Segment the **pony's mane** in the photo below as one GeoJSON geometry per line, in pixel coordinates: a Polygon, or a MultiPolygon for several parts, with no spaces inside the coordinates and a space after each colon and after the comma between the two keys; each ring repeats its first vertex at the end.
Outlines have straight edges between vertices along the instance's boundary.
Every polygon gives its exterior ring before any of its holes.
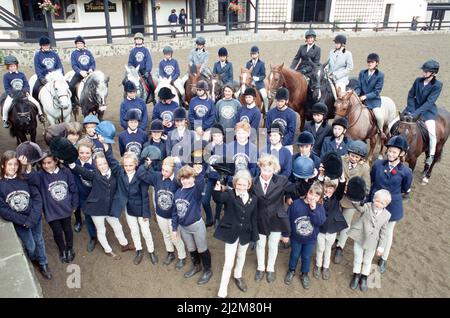
{"type": "Polygon", "coordinates": [[[45,77],[48,82],[54,81],[65,80],[64,77],[64,76],[61,70],[54,70],[56,71],[49,72],[45,77]]]}
{"type": "Polygon", "coordinates": [[[104,73],[102,71],[96,70],[91,74],[92,78],[95,82],[106,82],[106,78],[104,73]]]}

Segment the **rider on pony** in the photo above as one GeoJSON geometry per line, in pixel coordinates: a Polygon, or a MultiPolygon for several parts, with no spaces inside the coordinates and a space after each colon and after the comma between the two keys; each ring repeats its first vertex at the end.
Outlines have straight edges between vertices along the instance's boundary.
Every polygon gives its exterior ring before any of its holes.
{"type": "MultiPolygon", "coordinates": [[[[189,54],[188,61],[189,69],[189,73],[200,73],[205,79],[209,79],[212,73],[208,66],[207,67],[209,52],[205,48],[206,40],[202,37],[198,37],[195,42],[196,48],[192,50],[189,54]],[[196,69],[197,66],[201,66],[199,70],[196,69]]],[[[190,75],[185,74],[182,80],[183,86],[184,86],[190,75]]]]}
{"type": "Polygon", "coordinates": [[[359,71],[358,83],[355,89],[355,93],[359,96],[361,101],[370,109],[372,110],[376,120],[381,139],[386,141],[386,136],[383,131],[384,119],[383,113],[381,107],[381,101],[380,94],[384,84],[384,73],[378,70],[379,60],[380,60],[379,55],[375,53],[370,53],[367,58],[368,69],[359,71]]]}
{"type": "Polygon", "coordinates": [[[290,68],[300,72],[305,75],[312,71],[311,66],[305,63],[311,60],[312,63],[318,64],[320,63],[321,51],[320,47],[315,44],[316,38],[316,34],[314,30],[311,29],[305,32],[305,44],[301,45],[296,54],[291,64],[290,68]]]}
{"type": "Polygon", "coordinates": [[[14,93],[18,91],[25,90],[27,98],[31,102],[37,107],[39,115],[39,119],[42,123],[46,122],[40,105],[38,101],[32,97],[30,93],[30,89],[28,81],[24,73],[18,71],[18,65],[19,63],[16,57],[9,55],[11,56],[6,56],[4,62],[6,66],[6,72],[3,77],[3,81],[6,97],[4,101],[2,112],[3,126],[5,128],[9,128],[8,118],[8,114],[10,109],[12,105],[14,93]]]}
{"type": "MultiPolygon", "coordinates": [[[[179,91],[181,96],[184,96],[185,92],[183,84],[180,78],[179,79],[180,73],[180,69],[177,60],[172,58],[173,54],[173,49],[169,46],[165,46],[163,49],[164,59],[160,61],[159,66],[159,78],[171,78],[172,83],[179,91]]],[[[160,92],[155,92],[156,95],[160,92]]]]}
{"type": "Polygon", "coordinates": [[[213,74],[217,74],[221,76],[221,79],[224,84],[228,84],[232,85],[233,83],[233,67],[232,63],[228,61],[228,52],[226,48],[225,47],[221,47],[218,51],[218,55],[219,59],[214,65],[213,70],[213,74]]]}
{"type": "Polygon", "coordinates": [[[329,56],[325,69],[328,73],[328,77],[332,79],[336,87],[336,95],[339,87],[341,92],[345,92],[349,81],[348,77],[353,68],[353,60],[352,53],[346,49],[346,45],[347,39],[345,35],[339,34],[334,39],[335,45],[335,49],[330,50],[329,56]]]}
{"type": "Polygon", "coordinates": [[[72,93],[72,104],[75,104],[76,97],[77,95],[75,87],[79,83],[95,70],[96,66],[95,60],[91,52],[85,48],[85,39],[81,36],[77,36],[74,41],[76,48],[71,54],[71,64],[72,68],[75,73],[70,82],[69,83],[69,87],[72,93]]]}
{"type": "Polygon", "coordinates": [[[51,40],[46,36],[42,36],[39,40],[40,50],[35,53],[34,58],[34,62],[35,72],[37,76],[37,79],[34,85],[32,92],[33,97],[37,98],[41,89],[47,82],[45,76],[49,73],[54,71],[59,70],[64,74],[63,66],[60,59],[58,55],[55,51],[51,50],[50,49],[51,40]]]}
{"type": "Polygon", "coordinates": [[[130,52],[128,62],[128,66],[136,67],[140,64],[139,72],[145,84],[144,86],[147,86],[149,90],[149,100],[153,99],[155,87],[151,74],[152,68],[152,59],[149,51],[144,45],[144,37],[142,33],[139,32],[134,35],[134,42],[135,46],[130,52]]]}
{"type": "Polygon", "coordinates": [[[423,72],[422,77],[417,77],[408,94],[407,105],[403,113],[411,113],[411,116],[415,119],[421,119],[425,122],[429,135],[429,155],[427,158],[425,163],[430,166],[433,162],[436,149],[437,138],[436,137],[436,119],[438,112],[436,102],[442,90],[442,82],[436,79],[436,75],[439,70],[439,63],[434,60],[428,60],[423,64],[421,68],[423,72]]]}
{"type": "Polygon", "coordinates": [[[266,76],[265,65],[263,61],[259,59],[259,48],[256,46],[252,46],[250,53],[251,59],[246,64],[246,69],[252,69],[251,74],[252,78],[257,89],[260,93],[263,100],[265,112],[267,114],[269,110],[269,102],[267,92],[265,87],[264,80],[266,76]]]}

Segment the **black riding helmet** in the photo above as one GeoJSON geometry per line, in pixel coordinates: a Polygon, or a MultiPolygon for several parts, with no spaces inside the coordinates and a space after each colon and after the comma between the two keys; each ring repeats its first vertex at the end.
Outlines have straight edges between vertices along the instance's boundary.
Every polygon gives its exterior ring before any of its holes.
{"type": "Polygon", "coordinates": [[[437,74],[439,71],[439,63],[436,61],[432,59],[431,59],[427,61],[422,65],[421,69],[426,72],[432,72],[435,74],[437,74]]]}
{"type": "Polygon", "coordinates": [[[395,147],[400,149],[401,150],[406,152],[407,151],[409,147],[407,142],[405,138],[401,135],[395,135],[397,136],[393,136],[387,143],[386,146],[387,148],[391,147],[395,147]]]}
{"type": "Polygon", "coordinates": [[[334,39],[335,44],[336,43],[339,43],[343,45],[345,45],[347,41],[347,40],[346,36],[342,34],[338,34],[334,39]]]}
{"type": "Polygon", "coordinates": [[[370,53],[367,58],[367,62],[371,62],[374,61],[378,63],[379,63],[380,59],[379,55],[376,53],[370,53]]]}
{"type": "Polygon", "coordinates": [[[328,109],[327,105],[321,102],[317,102],[319,103],[315,103],[312,108],[312,113],[314,114],[319,113],[325,115],[328,113],[328,109]]]}
{"type": "Polygon", "coordinates": [[[19,63],[16,57],[12,55],[9,55],[4,58],[4,64],[6,65],[10,65],[14,64],[18,65],[19,63]]]}
{"type": "Polygon", "coordinates": [[[316,38],[316,34],[314,30],[311,29],[305,32],[305,39],[307,39],[309,37],[313,37],[314,39],[316,38]]]}

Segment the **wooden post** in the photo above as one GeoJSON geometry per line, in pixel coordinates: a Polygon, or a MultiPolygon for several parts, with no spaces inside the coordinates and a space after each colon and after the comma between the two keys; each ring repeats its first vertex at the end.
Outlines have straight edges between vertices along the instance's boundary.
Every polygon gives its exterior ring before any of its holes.
{"type": "Polygon", "coordinates": [[[195,38],[196,38],[196,0],[191,0],[191,10],[192,28],[192,37],[195,38]]]}
{"type": "Polygon", "coordinates": [[[230,0],[227,0],[226,11],[226,35],[229,35],[230,25],[230,12],[229,8],[230,4],[230,0]]]}
{"type": "Polygon", "coordinates": [[[52,15],[53,14],[49,11],[45,11],[45,18],[47,26],[48,31],[48,35],[52,46],[56,46],[55,34],[53,26],[52,15]]]}
{"type": "Polygon", "coordinates": [[[396,32],[398,32],[399,22],[399,20],[396,25],[396,32]]]}
{"type": "Polygon", "coordinates": [[[358,30],[358,21],[356,21],[355,24],[355,32],[359,31],[358,30]]]}
{"type": "Polygon", "coordinates": [[[255,0],[255,26],[254,33],[258,33],[259,21],[259,0],[255,0]]]}
{"type": "Polygon", "coordinates": [[[103,0],[104,8],[105,20],[105,24],[107,39],[107,44],[112,44],[112,36],[110,20],[109,11],[109,5],[108,0],[103,0]]]}
{"type": "Polygon", "coordinates": [[[158,37],[157,30],[156,13],[156,7],[155,0],[151,0],[152,25],[153,41],[157,41],[158,37]]]}
{"type": "Polygon", "coordinates": [[[205,2],[204,0],[200,0],[200,30],[203,31],[204,31],[204,21],[205,9],[204,11],[205,6],[205,2]]]}
{"type": "Polygon", "coordinates": [[[332,31],[334,34],[336,26],[336,22],[334,20],[333,22],[332,31]]]}

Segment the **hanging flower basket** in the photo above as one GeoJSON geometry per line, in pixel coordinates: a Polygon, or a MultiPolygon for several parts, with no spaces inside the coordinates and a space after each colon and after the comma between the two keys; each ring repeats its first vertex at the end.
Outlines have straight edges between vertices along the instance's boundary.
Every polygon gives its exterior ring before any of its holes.
{"type": "Polygon", "coordinates": [[[245,12],[244,11],[244,10],[242,6],[236,3],[231,2],[228,8],[229,10],[230,11],[237,14],[245,12]]]}
{"type": "Polygon", "coordinates": [[[161,8],[161,3],[159,2],[155,4],[155,11],[159,11],[161,8]]]}
{"type": "Polygon", "coordinates": [[[38,4],[40,9],[44,11],[49,12],[55,15],[55,16],[59,16],[59,11],[60,7],[59,4],[55,3],[55,4],[50,0],[43,0],[45,1],[41,3],[39,2],[38,4]]]}

